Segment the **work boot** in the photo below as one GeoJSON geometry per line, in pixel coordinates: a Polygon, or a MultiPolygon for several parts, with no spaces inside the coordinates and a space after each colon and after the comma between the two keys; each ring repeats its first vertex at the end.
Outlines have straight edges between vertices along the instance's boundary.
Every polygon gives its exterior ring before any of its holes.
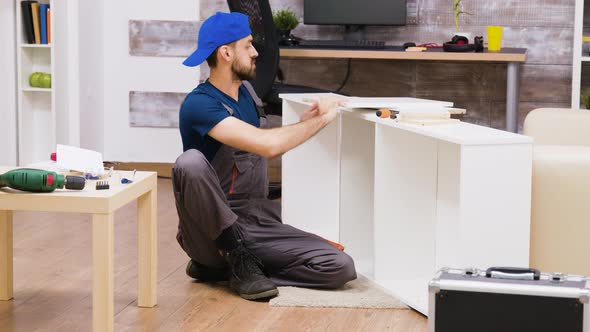
{"type": "Polygon", "coordinates": [[[229,280],[229,275],[230,273],[229,268],[214,268],[203,265],[191,259],[188,263],[186,267],[186,274],[190,277],[197,280],[206,282],[213,281],[225,281],[229,280]]]}
{"type": "Polygon", "coordinates": [[[256,300],[273,297],[279,294],[276,285],[270,279],[266,277],[261,268],[262,264],[260,260],[246,249],[241,242],[239,245],[225,254],[225,257],[229,264],[231,270],[231,274],[229,280],[229,285],[231,289],[235,291],[243,298],[249,300],[256,300]]]}

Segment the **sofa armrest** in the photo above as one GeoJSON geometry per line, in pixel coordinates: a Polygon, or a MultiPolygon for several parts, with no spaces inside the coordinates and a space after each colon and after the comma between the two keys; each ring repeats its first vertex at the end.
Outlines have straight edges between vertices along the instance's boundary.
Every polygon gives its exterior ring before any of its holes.
{"type": "Polygon", "coordinates": [[[590,111],[553,108],[536,109],[530,112],[525,119],[523,129],[523,133],[534,138],[536,144],[567,145],[573,145],[590,146],[590,111]]]}

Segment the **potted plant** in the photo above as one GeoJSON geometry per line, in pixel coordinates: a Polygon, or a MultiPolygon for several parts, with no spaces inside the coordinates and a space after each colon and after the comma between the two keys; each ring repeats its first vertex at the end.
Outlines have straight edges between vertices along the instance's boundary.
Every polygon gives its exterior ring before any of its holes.
{"type": "Polygon", "coordinates": [[[452,0],[453,4],[452,8],[454,15],[454,19],[456,30],[453,35],[457,35],[464,36],[469,39],[470,42],[472,42],[472,37],[470,33],[461,32],[459,25],[459,21],[460,17],[464,14],[468,15],[472,15],[469,12],[463,11],[461,0],[452,0]]]}
{"type": "Polygon", "coordinates": [[[279,43],[282,45],[292,45],[295,39],[291,36],[291,32],[299,23],[298,19],[293,11],[289,9],[283,9],[276,11],[273,15],[273,20],[275,27],[279,33],[280,41],[279,43]]]}
{"type": "Polygon", "coordinates": [[[587,110],[590,110],[590,88],[587,88],[583,94],[582,92],[580,99],[584,106],[587,110]]]}

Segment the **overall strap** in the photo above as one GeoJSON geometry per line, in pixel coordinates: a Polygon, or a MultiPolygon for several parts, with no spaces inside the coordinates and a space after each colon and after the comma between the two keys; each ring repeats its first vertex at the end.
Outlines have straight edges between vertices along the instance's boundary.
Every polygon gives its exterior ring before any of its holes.
{"type": "MultiPolygon", "coordinates": [[[[258,97],[253,87],[250,82],[246,81],[241,82],[246,88],[249,93],[253,99],[254,100],[257,111],[258,116],[259,118],[263,117],[266,118],[266,115],[264,111],[263,104],[262,100],[258,97]]],[[[223,102],[222,104],[229,114],[233,116],[234,112],[233,109],[223,102]]]]}
{"type": "Polygon", "coordinates": [[[234,112],[233,109],[224,103],[222,103],[222,104],[227,111],[232,117],[234,112]]]}
{"type": "Polygon", "coordinates": [[[255,91],[252,85],[249,81],[243,81],[242,83],[246,88],[249,93],[253,99],[255,103],[259,118],[262,117],[266,117],[266,115],[264,111],[264,105],[262,101],[258,96],[255,91]]]}

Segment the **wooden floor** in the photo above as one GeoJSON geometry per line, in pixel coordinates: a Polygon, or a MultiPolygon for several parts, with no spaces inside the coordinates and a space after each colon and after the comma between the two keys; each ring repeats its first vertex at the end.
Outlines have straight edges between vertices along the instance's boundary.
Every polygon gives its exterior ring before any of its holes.
{"type": "MultiPolygon", "coordinates": [[[[175,240],[177,221],[170,180],[159,179],[159,199],[158,306],[150,309],[136,307],[137,272],[136,267],[137,248],[136,203],[123,207],[115,215],[115,331],[381,331],[426,331],[426,318],[412,310],[293,308],[268,307],[268,303],[260,303],[243,300],[228,290],[223,283],[211,284],[194,282],[185,275],[184,267],[188,259],[175,240]]],[[[0,331],[90,331],[92,323],[92,265],[91,220],[89,215],[16,212],[14,218],[14,301],[0,301],[0,331]]]]}

